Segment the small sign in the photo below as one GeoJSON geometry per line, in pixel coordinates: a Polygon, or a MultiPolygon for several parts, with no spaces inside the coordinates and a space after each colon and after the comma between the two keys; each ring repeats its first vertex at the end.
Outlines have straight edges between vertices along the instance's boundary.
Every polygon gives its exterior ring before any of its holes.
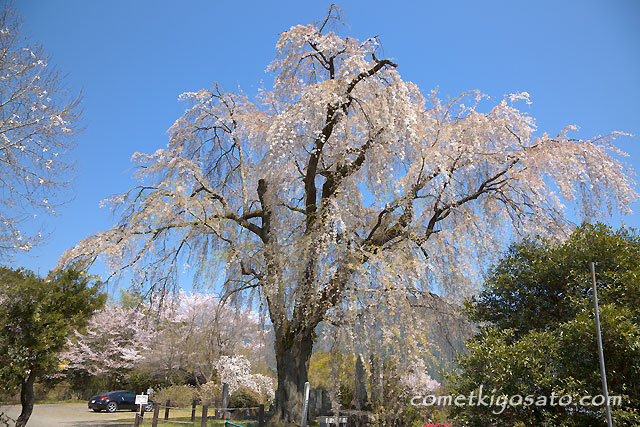
{"type": "Polygon", "coordinates": [[[341,426],[346,425],[347,421],[347,417],[341,417],[343,416],[338,417],[322,416],[317,418],[317,420],[320,424],[321,427],[328,427],[332,425],[337,425],[341,426]]]}
{"type": "Polygon", "coordinates": [[[144,405],[148,404],[148,395],[136,395],[135,402],[136,405],[144,405]]]}

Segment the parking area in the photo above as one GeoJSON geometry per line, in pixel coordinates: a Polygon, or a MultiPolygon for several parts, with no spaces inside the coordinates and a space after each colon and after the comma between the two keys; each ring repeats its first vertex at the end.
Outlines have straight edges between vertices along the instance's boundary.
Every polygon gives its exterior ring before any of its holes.
{"type": "MultiPolygon", "coordinates": [[[[104,412],[97,413],[89,410],[86,403],[65,403],[61,404],[36,404],[32,415],[28,423],[28,427],[130,427],[134,425],[135,417],[135,413],[131,411],[120,411],[111,414],[104,412]]],[[[10,405],[6,406],[0,406],[0,412],[3,412],[13,419],[17,418],[21,410],[20,405],[10,405]]]]}

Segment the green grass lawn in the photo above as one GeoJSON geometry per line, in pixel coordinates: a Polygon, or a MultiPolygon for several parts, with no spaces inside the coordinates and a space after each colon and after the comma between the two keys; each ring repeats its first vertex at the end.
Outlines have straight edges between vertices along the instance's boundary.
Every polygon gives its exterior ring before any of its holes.
{"type": "MultiPolygon", "coordinates": [[[[171,417],[168,421],[163,421],[163,416],[158,422],[158,426],[168,426],[172,427],[185,426],[194,426],[201,427],[201,421],[198,417],[192,422],[190,422],[190,414],[188,417],[180,418],[175,418],[171,417]]],[[[240,425],[244,427],[258,427],[258,421],[232,421],[236,424],[240,425]]],[[[213,420],[209,419],[206,426],[224,426],[224,422],[221,420],[213,420]]],[[[143,426],[152,426],[152,419],[150,418],[144,420],[143,426]]]]}
{"type": "MultiPolygon", "coordinates": [[[[169,417],[168,421],[164,421],[164,408],[160,408],[158,424],[159,427],[195,426],[200,427],[201,423],[202,407],[197,405],[195,421],[191,422],[191,408],[186,408],[170,409],[169,417]]],[[[234,419],[233,423],[246,427],[258,427],[258,421],[250,420],[235,421],[234,419]]],[[[149,412],[144,415],[143,426],[152,426],[153,412],[149,412]]],[[[224,421],[220,420],[215,420],[209,419],[206,426],[224,426],[224,421]]],[[[209,416],[211,416],[212,412],[209,412],[209,416]]]]}

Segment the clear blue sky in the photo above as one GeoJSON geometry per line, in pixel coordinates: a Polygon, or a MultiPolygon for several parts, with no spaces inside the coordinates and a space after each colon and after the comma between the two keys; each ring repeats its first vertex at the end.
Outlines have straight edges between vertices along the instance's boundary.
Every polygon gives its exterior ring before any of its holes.
{"type": "MultiPolygon", "coordinates": [[[[272,58],[279,32],[299,23],[306,24],[323,17],[331,2],[291,1],[154,1],[20,0],[15,3],[24,20],[23,31],[34,40],[42,42],[53,63],[66,74],[69,87],[84,93],[84,132],[79,136],[77,152],[78,171],[73,202],[60,210],[60,215],[46,220],[53,233],[47,244],[15,258],[15,263],[44,273],[53,267],[62,252],[91,233],[109,228],[114,220],[106,209],[99,209],[99,200],[127,190],[133,184],[130,158],[133,151],[152,152],[167,144],[166,130],[185,109],[176,99],[180,93],[210,87],[214,80],[231,91],[239,85],[248,93],[254,93],[261,80],[270,81],[271,77],[263,72],[272,58]]],[[[618,141],[618,146],[631,155],[626,161],[640,171],[640,2],[634,0],[586,1],[387,1],[341,1],[349,36],[362,39],[378,34],[387,56],[395,59],[404,78],[418,84],[425,93],[438,86],[442,95],[453,95],[476,88],[499,100],[504,93],[528,91],[534,103],[529,108],[541,131],[556,132],[569,123],[579,125],[582,139],[619,129],[637,136],[618,141]]],[[[639,212],[622,219],[625,224],[640,227],[639,212]]],[[[611,224],[620,225],[620,218],[614,218],[611,224]]]]}

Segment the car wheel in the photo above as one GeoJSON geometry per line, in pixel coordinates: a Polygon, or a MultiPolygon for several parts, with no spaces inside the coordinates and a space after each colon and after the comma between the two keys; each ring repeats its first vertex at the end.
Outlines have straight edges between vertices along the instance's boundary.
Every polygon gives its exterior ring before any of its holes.
{"type": "Polygon", "coordinates": [[[149,403],[150,404],[145,405],[145,410],[146,412],[150,412],[154,410],[153,404],[149,403]]]}
{"type": "Polygon", "coordinates": [[[106,408],[107,412],[112,413],[117,411],[118,407],[117,403],[115,402],[109,402],[106,408]]]}
{"type": "Polygon", "coordinates": [[[93,411],[96,412],[100,412],[101,410],[102,409],[93,408],[93,411]]]}

